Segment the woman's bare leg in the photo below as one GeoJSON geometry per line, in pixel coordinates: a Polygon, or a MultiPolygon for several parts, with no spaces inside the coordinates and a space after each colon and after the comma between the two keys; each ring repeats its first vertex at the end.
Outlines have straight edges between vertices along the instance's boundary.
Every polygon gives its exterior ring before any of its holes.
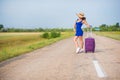
{"type": "Polygon", "coordinates": [[[76,50],[79,46],[77,39],[78,39],[78,36],[75,36],[74,38],[74,42],[76,47],[76,50]]]}
{"type": "Polygon", "coordinates": [[[84,45],[83,41],[83,37],[81,36],[79,36],[80,44],[80,48],[83,49],[83,45],[84,45]]]}

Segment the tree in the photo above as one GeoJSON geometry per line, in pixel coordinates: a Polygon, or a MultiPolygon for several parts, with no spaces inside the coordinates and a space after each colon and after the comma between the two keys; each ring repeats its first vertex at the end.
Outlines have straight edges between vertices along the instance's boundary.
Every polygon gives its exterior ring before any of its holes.
{"type": "Polygon", "coordinates": [[[3,28],[5,27],[1,24],[0,25],[0,30],[3,28]]]}
{"type": "Polygon", "coordinates": [[[108,31],[108,26],[106,24],[102,24],[100,27],[100,30],[103,31],[108,31]]]}
{"type": "Polygon", "coordinates": [[[115,27],[118,28],[119,28],[119,23],[116,23],[115,27]]]}

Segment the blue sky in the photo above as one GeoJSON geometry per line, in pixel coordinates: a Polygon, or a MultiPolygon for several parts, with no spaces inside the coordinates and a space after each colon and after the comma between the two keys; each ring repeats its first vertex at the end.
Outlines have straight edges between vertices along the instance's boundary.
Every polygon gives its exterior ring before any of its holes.
{"type": "Polygon", "coordinates": [[[120,24],[120,5],[119,7],[120,0],[0,0],[0,24],[2,24],[6,27],[23,28],[40,28],[38,27],[47,28],[55,28],[57,27],[62,28],[60,27],[67,28],[72,28],[75,20],[77,19],[76,13],[83,12],[85,13],[85,15],[87,18],[88,23],[94,26],[98,26],[102,24],[106,24],[111,25],[117,23],[115,22],[119,22],[120,24]]]}

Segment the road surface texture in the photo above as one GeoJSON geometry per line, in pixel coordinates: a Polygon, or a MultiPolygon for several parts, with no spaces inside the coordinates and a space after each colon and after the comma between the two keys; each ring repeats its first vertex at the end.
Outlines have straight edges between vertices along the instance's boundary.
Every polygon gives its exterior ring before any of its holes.
{"type": "Polygon", "coordinates": [[[83,53],[76,54],[75,51],[75,46],[73,42],[73,37],[68,39],[65,39],[48,46],[34,51],[17,57],[4,61],[0,63],[0,80],[120,80],[120,41],[100,36],[98,36],[94,34],[94,37],[96,42],[96,46],[95,53],[87,53],[87,54],[83,52],[83,53]]]}

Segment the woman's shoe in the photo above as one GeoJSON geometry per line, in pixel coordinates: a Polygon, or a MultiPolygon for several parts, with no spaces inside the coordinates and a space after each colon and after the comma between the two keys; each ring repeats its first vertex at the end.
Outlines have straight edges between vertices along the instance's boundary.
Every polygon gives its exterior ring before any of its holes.
{"type": "Polygon", "coordinates": [[[80,51],[80,53],[84,51],[84,49],[80,49],[79,53],[80,51]]]}
{"type": "Polygon", "coordinates": [[[81,48],[77,48],[76,51],[76,53],[79,53],[80,49],[81,48]]]}

